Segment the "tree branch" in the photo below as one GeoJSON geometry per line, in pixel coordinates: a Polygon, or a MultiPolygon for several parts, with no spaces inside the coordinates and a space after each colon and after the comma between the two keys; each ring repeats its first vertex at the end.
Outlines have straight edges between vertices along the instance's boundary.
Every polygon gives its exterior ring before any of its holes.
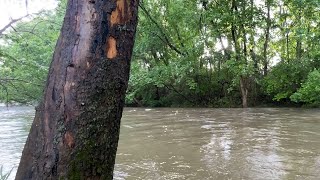
{"type": "Polygon", "coordinates": [[[2,82],[6,83],[10,81],[14,81],[21,82],[28,84],[30,84],[41,87],[41,85],[39,84],[34,83],[26,80],[14,78],[0,78],[0,83],[4,83],[2,82]]]}
{"type": "Polygon", "coordinates": [[[164,38],[165,39],[160,39],[165,43],[173,50],[177,53],[183,56],[185,56],[185,53],[181,52],[178,48],[171,43],[168,37],[165,33],[161,27],[156,21],[150,14],[142,4],[140,2],[139,6],[145,14],[151,21],[153,23],[154,23],[159,30],[162,35],[164,38]]]}
{"type": "Polygon", "coordinates": [[[3,33],[4,32],[9,28],[15,23],[22,20],[23,19],[31,15],[29,14],[28,14],[24,16],[16,19],[12,19],[8,24],[1,29],[0,30],[0,37],[3,33]]]}
{"type": "Polygon", "coordinates": [[[167,85],[168,84],[162,84],[169,90],[171,90],[175,92],[182,97],[187,101],[194,105],[195,104],[197,104],[191,100],[180,92],[171,84],[167,85]]]}

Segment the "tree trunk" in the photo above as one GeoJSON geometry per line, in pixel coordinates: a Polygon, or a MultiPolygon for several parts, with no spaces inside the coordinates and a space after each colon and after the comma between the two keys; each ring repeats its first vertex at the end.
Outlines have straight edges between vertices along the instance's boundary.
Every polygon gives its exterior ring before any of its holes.
{"type": "MultiPolygon", "coordinates": [[[[297,60],[301,60],[302,56],[302,36],[299,31],[299,33],[297,38],[296,47],[296,58],[297,60]]],[[[299,3],[300,7],[299,5],[299,11],[297,19],[298,21],[298,27],[301,28],[301,22],[302,16],[301,18],[302,10],[301,6],[299,3]]]]}
{"type": "Polygon", "coordinates": [[[269,0],[266,1],[267,12],[267,16],[266,20],[267,22],[267,26],[265,30],[265,38],[263,50],[263,75],[266,76],[268,72],[268,60],[267,53],[269,45],[270,35],[271,19],[270,14],[271,8],[271,4],[269,0]]]}
{"type": "Polygon", "coordinates": [[[247,108],[248,106],[247,100],[248,98],[248,87],[247,87],[248,85],[247,78],[243,77],[240,77],[240,85],[242,100],[242,104],[243,108],[247,108]]]}
{"type": "Polygon", "coordinates": [[[57,43],[49,73],[43,100],[36,109],[36,114],[25,146],[16,176],[16,180],[59,179],[112,179],[119,134],[120,123],[129,76],[130,64],[137,22],[138,0],[106,0],[102,1],[88,0],[69,0],[65,17],[60,37],[57,43]]]}
{"type": "Polygon", "coordinates": [[[302,43],[301,39],[298,39],[296,43],[296,58],[297,60],[301,60],[302,56],[302,43]]]}

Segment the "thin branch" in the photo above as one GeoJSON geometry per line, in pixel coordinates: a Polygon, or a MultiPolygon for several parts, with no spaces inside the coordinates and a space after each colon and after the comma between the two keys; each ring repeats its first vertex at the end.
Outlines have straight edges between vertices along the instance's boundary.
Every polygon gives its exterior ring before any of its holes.
{"type": "Polygon", "coordinates": [[[28,4],[28,0],[25,0],[25,4],[27,13],[27,15],[29,11],[27,10],[29,10],[28,6],[29,8],[28,4]]]}
{"type": "Polygon", "coordinates": [[[180,44],[182,48],[185,48],[185,46],[182,39],[181,35],[177,26],[176,24],[174,27],[174,31],[175,30],[180,44]]]}
{"type": "Polygon", "coordinates": [[[3,78],[5,79],[1,78],[0,79],[0,83],[4,83],[2,82],[6,83],[10,81],[14,81],[23,82],[24,83],[33,85],[41,87],[41,85],[39,84],[34,83],[26,80],[14,78],[3,78]]]}
{"type": "Polygon", "coordinates": [[[16,85],[11,82],[8,83],[14,88],[14,89],[17,93],[21,93],[28,97],[32,99],[36,99],[36,97],[28,93],[29,92],[21,91],[21,89],[26,89],[25,88],[22,84],[22,88],[21,87],[17,87],[16,85]]]}
{"type": "Polygon", "coordinates": [[[13,24],[14,24],[24,19],[25,18],[26,18],[33,15],[37,16],[38,15],[42,13],[42,11],[41,11],[37,13],[35,13],[29,14],[29,13],[24,16],[21,17],[16,19],[11,19],[11,21],[5,26],[1,29],[0,30],[0,36],[3,35],[4,32],[9,28],[13,26],[13,24]]]}
{"type": "Polygon", "coordinates": [[[180,92],[171,84],[167,85],[166,84],[162,84],[169,90],[171,90],[175,92],[182,97],[187,101],[191,103],[192,104],[197,104],[191,100],[180,92]]]}
{"type": "Polygon", "coordinates": [[[157,27],[164,38],[165,39],[160,39],[165,43],[173,50],[177,53],[181,55],[185,56],[185,53],[181,52],[178,48],[171,43],[168,37],[163,30],[156,20],[154,19],[153,18],[143,5],[140,2],[139,6],[143,11],[145,14],[156,26],[157,27]]]}
{"type": "Polygon", "coordinates": [[[3,33],[4,32],[14,24],[19,21],[20,21],[25,18],[31,15],[29,14],[28,14],[24,16],[16,19],[12,19],[8,24],[1,29],[0,30],[0,37],[3,33]]]}
{"type": "Polygon", "coordinates": [[[7,58],[15,62],[21,64],[19,65],[23,65],[39,69],[43,69],[41,66],[41,65],[29,63],[30,62],[24,62],[15,58],[12,56],[3,52],[4,51],[0,51],[0,58],[3,57],[7,58]]]}

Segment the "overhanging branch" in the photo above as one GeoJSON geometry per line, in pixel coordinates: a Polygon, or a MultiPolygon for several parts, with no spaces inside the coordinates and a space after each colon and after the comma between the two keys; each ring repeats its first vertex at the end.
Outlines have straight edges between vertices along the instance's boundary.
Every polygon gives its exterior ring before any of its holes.
{"type": "Polygon", "coordinates": [[[164,38],[160,38],[161,40],[162,41],[167,44],[170,48],[180,55],[185,56],[185,55],[186,54],[181,51],[175,46],[170,42],[169,38],[165,33],[162,28],[158,23],[151,15],[144,6],[140,3],[139,6],[145,14],[155,25],[159,30],[161,34],[164,38]]]}
{"type": "Polygon", "coordinates": [[[16,19],[12,19],[8,24],[1,29],[0,30],[0,37],[3,33],[4,32],[14,24],[19,21],[20,21],[25,18],[31,15],[29,14],[28,14],[24,16],[16,19]]]}

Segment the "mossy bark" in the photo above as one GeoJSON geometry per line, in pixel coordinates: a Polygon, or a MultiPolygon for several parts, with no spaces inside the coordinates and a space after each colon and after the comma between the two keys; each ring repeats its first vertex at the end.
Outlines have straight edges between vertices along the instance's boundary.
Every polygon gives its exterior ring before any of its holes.
{"type": "Polygon", "coordinates": [[[137,22],[138,0],[69,0],[65,17],[60,37],[58,41],[50,68],[43,100],[36,109],[36,115],[23,151],[16,178],[17,180],[58,179],[112,179],[119,134],[120,123],[129,76],[131,58],[137,22]]]}

